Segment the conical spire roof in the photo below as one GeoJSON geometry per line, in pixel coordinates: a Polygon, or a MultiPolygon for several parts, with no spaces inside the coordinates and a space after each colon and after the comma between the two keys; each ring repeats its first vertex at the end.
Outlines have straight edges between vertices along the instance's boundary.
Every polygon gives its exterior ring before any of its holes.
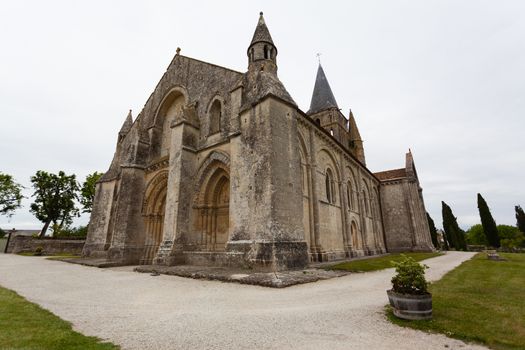
{"type": "Polygon", "coordinates": [[[350,109],[349,116],[349,123],[350,139],[353,141],[362,141],[356,121],[352,111],[350,109]]]}
{"type": "Polygon", "coordinates": [[[131,129],[133,123],[132,118],[132,110],[129,110],[129,112],[118,134],[123,136],[127,134],[131,129]]]}
{"type": "Polygon", "coordinates": [[[266,42],[271,44],[275,46],[269,31],[267,27],[263,16],[263,12],[260,12],[260,15],[259,20],[252,39],[250,46],[258,42],[266,42]]]}
{"type": "Polygon", "coordinates": [[[311,101],[310,108],[307,114],[313,114],[329,108],[338,108],[338,106],[327,79],[321,64],[319,64],[315,83],[311,101]]]}

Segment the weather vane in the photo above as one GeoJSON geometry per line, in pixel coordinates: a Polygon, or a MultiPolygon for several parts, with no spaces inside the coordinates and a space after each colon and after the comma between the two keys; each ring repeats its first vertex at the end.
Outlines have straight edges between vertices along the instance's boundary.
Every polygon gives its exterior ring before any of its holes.
{"type": "Polygon", "coordinates": [[[321,62],[321,58],[320,60],[321,54],[322,53],[317,53],[316,55],[318,59],[319,65],[321,62]]]}

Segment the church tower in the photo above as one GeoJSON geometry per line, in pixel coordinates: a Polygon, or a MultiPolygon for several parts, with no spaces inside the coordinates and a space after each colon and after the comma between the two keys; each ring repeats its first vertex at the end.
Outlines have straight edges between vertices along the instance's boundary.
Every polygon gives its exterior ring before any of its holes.
{"type": "Polygon", "coordinates": [[[247,53],[249,60],[249,71],[256,70],[263,70],[268,72],[277,73],[277,62],[276,64],[277,49],[273,41],[264,19],[263,12],[260,12],[260,16],[254,33],[250,44],[248,48],[247,53]]]}
{"type": "Polygon", "coordinates": [[[346,148],[364,165],[366,165],[363,144],[355,119],[351,110],[348,119],[342,114],[339,108],[322,66],[319,63],[313,92],[309,109],[307,115],[328,132],[341,144],[346,148]]]}

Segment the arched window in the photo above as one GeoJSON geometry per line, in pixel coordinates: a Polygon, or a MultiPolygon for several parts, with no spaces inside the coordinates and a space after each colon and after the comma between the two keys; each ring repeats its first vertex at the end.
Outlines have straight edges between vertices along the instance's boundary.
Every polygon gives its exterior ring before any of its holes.
{"type": "Polygon", "coordinates": [[[335,199],[335,184],[333,178],[333,174],[331,170],[327,168],[325,178],[326,195],[328,203],[334,204],[336,200],[335,199]]]}
{"type": "Polygon", "coordinates": [[[330,132],[331,136],[334,136],[334,132],[333,129],[330,129],[330,132]]]}
{"type": "Polygon", "coordinates": [[[349,209],[353,209],[354,205],[353,201],[352,186],[350,181],[348,181],[347,184],[347,200],[349,209]]]}
{"type": "Polygon", "coordinates": [[[250,51],[250,55],[252,63],[254,60],[254,48],[252,47],[250,51]]]}
{"type": "Polygon", "coordinates": [[[320,125],[321,125],[321,122],[319,118],[317,118],[316,121],[317,124],[320,125]]]}
{"type": "Polygon", "coordinates": [[[269,58],[269,52],[268,47],[266,44],[264,47],[264,58],[267,59],[269,58]]]}
{"type": "Polygon", "coordinates": [[[214,134],[220,131],[220,122],[221,118],[222,108],[221,104],[219,100],[215,100],[212,105],[209,112],[209,122],[210,120],[209,129],[209,135],[214,134]]]}
{"type": "Polygon", "coordinates": [[[363,188],[362,193],[363,202],[364,210],[365,214],[367,215],[369,214],[369,210],[368,199],[366,195],[366,192],[363,188]]]}

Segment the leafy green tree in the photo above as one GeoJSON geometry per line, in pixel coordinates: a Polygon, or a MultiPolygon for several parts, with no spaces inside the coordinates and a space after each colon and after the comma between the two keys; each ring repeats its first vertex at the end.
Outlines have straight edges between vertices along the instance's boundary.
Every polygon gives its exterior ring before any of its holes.
{"type": "Polygon", "coordinates": [[[69,227],[63,228],[59,230],[53,232],[53,237],[66,238],[85,238],[87,235],[88,226],[80,226],[73,228],[69,227]]]}
{"type": "Polygon", "coordinates": [[[516,218],[517,222],[517,226],[521,232],[525,233],[525,213],[523,209],[518,205],[519,206],[515,206],[516,218]]]}
{"type": "Polygon", "coordinates": [[[14,181],[13,176],[6,174],[0,172],[0,215],[4,215],[10,217],[12,216],[15,210],[21,207],[21,201],[23,197],[21,192],[22,190],[22,186],[14,181]]]}
{"type": "Polygon", "coordinates": [[[508,225],[498,225],[497,227],[499,236],[500,238],[501,246],[508,249],[512,249],[525,246],[525,234],[518,229],[517,227],[508,225]]]}
{"type": "Polygon", "coordinates": [[[1,238],[5,237],[6,233],[5,231],[0,228],[0,238],[1,238]]]}
{"type": "Polygon", "coordinates": [[[427,219],[430,231],[431,239],[433,244],[436,249],[439,249],[440,247],[437,236],[437,230],[435,226],[435,223],[427,211],[426,216],[427,214],[427,219]]]}
{"type": "Polygon", "coordinates": [[[492,216],[489,208],[486,202],[479,192],[477,195],[477,200],[480,217],[484,232],[486,236],[488,244],[492,247],[496,248],[500,247],[500,239],[498,234],[498,230],[495,222],[492,216]]]}
{"type": "Polygon", "coordinates": [[[57,174],[48,173],[44,171],[39,171],[31,178],[32,185],[35,191],[33,195],[35,199],[31,205],[30,210],[44,225],[39,236],[44,237],[50,224],[59,229],[71,225],[73,217],[78,215],[78,210],[75,205],[75,201],[78,197],[77,193],[79,188],[75,175],[66,175],[62,170],[57,174]]]}
{"type": "Polygon", "coordinates": [[[463,230],[460,229],[458,224],[457,219],[453,214],[451,209],[446,203],[442,201],[442,206],[443,226],[444,232],[450,246],[458,250],[466,250],[466,243],[463,230]]]}
{"type": "Polygon", "coordinates": [[[468,244],[475,245],[481,245],[486,246],[487,242],[485,234],[483,230],[483,226],[481,224],[477,224],[472,226],[467,230],[466,235],[466,239],[468,244]]]}
{"type": "Polygon", "coordinates": [[[92,211],[92,207],[95,195],[96,183],[104,173],[94,172],[86,177],[86,178],[82,185],[80,192],[80,203],[82,204],[83,208],[82,212],[89,213],[92,211]]]}

